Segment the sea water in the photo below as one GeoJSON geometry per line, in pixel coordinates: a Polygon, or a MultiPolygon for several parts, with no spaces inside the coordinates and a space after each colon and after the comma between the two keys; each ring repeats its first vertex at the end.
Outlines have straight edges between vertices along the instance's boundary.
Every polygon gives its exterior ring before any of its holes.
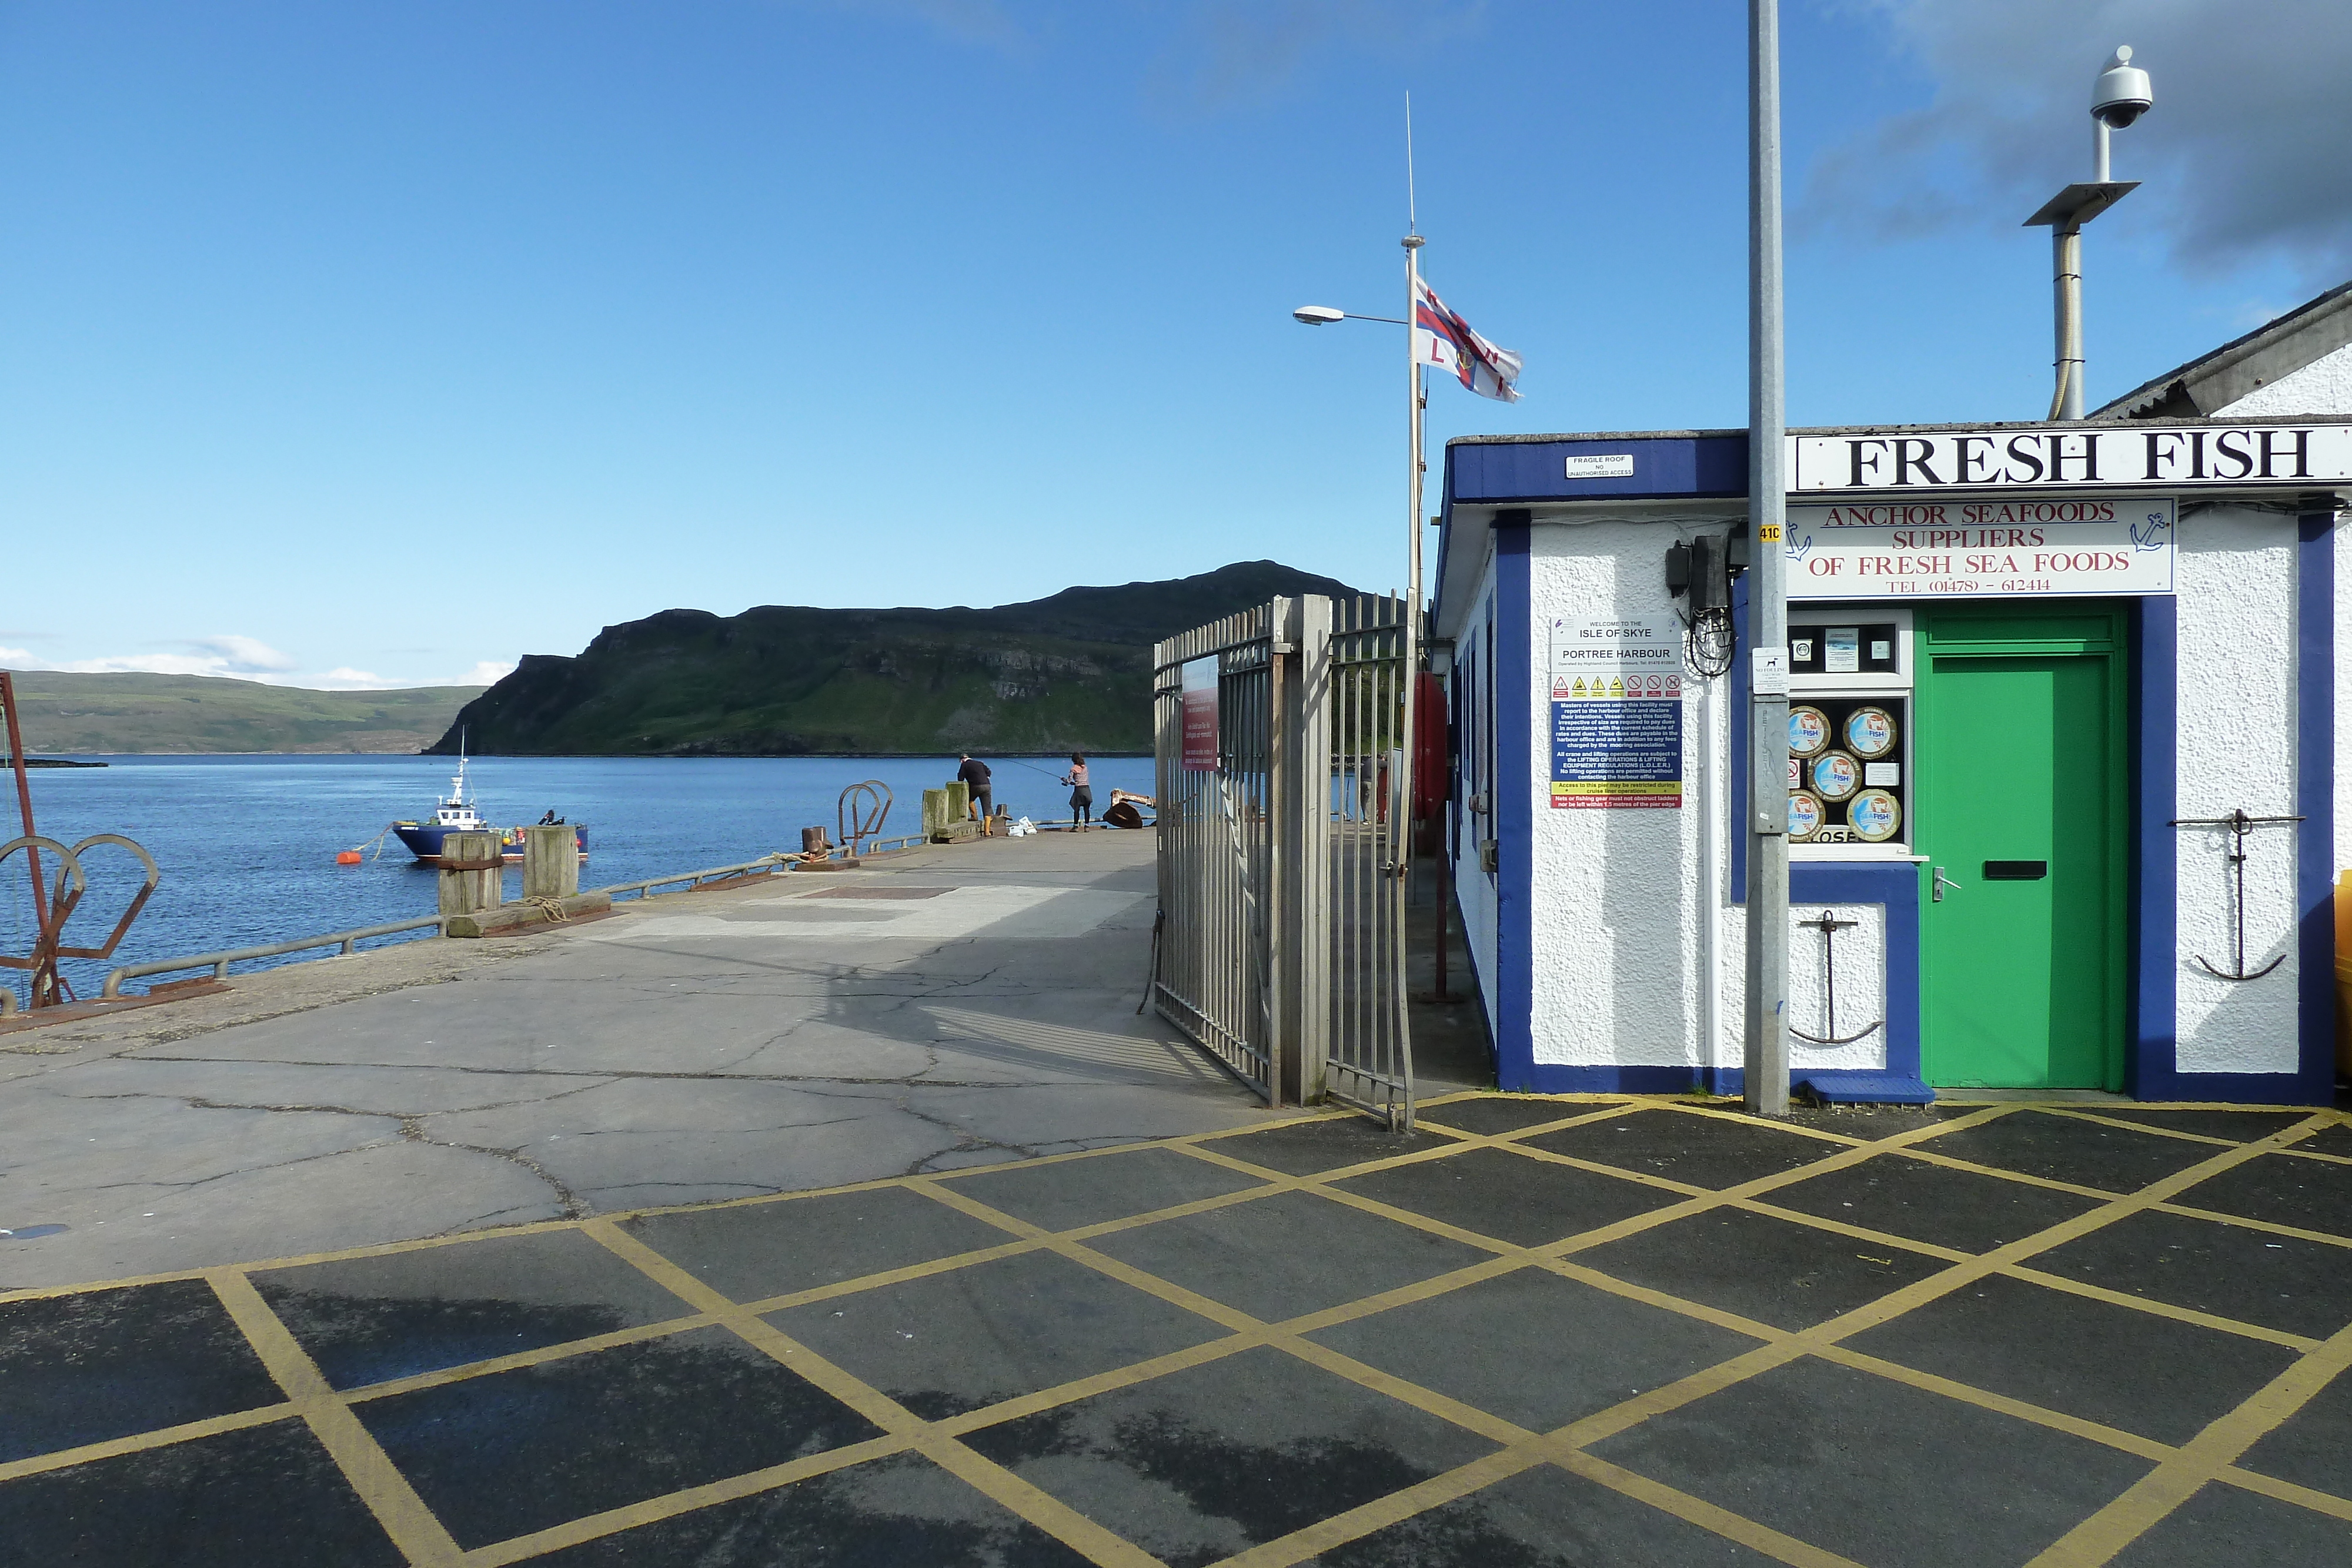
{"type": "MultiPolygon", "coordinates": [[[[95,832],[122,833],[142,843],[161,866],[162,883],[110,961],[68,961],[64,973],[80,995],[95,997],[108,967],[218,949],[276,943],[340,929],[430,916],[436,908],[436,877],[391,835],[373,843],[393,820],[425,820],[451,783],[452,758],[412,756],[94,756],[106,768],[37,768],[29,774],[37,832],[68,844],[95,832]],[[335,864],[336,852],[366,845],[369,858],[357,867],[335,864]]],[[[820,825],[837,839],[836,802],[846,785],[875,779],[894,794],[884,836],[919,832],[921,791],[953,779],[955,758],[490,758],[472,760],[467,782],[486,824],[502,827],[537,822],[547,810],[588,828],[590,858],[580,869],[583,889],[750,861],[773,851],[799,852],[802,828],[820,825]]],[[[998,807],[1043,821],[1068,820],[1067,758],[989,758],[998,807]]],[[[102,943],[137,886],[136,862],[117,848],[100,845],[86,857],[92,885],[65,934],[68,946],[102,943]]],[[[32,947],[34,919],[24,852],[0,863],[0,950],[21,956],[32,947]]],[[[1114,788],[1150,793],[1153,764],[1149,757],[1089,759],[1097,817],[1114,788]]],[[[16,835],[15,807],[0,797],[1,841],[16,835]]],[[[509,868],[506,896],[520,897],[520,864],[509,868]]],[[[238,967],[242,969],[322,956],[316,952],[238,967]]],[[[131,982],[126,989],[197,975],[194,972],[131,982]]],[[[23,1000],[23,971],[9,972],[23,1000]]]]}

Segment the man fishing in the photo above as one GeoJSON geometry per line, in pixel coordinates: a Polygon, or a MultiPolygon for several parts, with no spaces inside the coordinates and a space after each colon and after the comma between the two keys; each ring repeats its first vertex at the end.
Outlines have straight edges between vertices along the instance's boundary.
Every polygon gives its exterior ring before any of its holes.
{"type": "Polygon", "coordinates": [[[960,753],[960,765],[956,777],[966,785],[971,800],[976,808],[984,837],[992,832],[991,824],[993,815],[992,773],[988,766],[966,753],[960,753]]]}

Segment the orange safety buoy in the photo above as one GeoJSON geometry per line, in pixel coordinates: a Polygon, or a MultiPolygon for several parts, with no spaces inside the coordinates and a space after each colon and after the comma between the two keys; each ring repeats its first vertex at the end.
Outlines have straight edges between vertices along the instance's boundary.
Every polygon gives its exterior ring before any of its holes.
{"type": "Polygon", "coordinates": [[[337,853],[335,862],[339,865],[357,865],[362,863],[362,855],[358,850],[345,850],[337,853]]]}

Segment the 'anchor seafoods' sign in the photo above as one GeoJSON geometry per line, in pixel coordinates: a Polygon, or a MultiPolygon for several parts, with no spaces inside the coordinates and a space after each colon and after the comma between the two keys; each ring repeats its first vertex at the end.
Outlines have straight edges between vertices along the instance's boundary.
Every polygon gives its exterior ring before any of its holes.
{"type": "Polygon", "coordinates": [[[1682,633],[1678,621],[1670,617],[1560,618],[1552,621],[1549,669],[1552,764],[1549,803],[1556,809],[1680,808],[1682,801],[1682,633]]]}
{"type": "Polygon", "coordinates": [[[2174,497],[2016,497],[1979,500],[1869,502],[1788,508],[1784,541],[1790,599],[1837,599],[1924,596],[2147,595],[2172,593],[2176,507],[2174,497]]]}

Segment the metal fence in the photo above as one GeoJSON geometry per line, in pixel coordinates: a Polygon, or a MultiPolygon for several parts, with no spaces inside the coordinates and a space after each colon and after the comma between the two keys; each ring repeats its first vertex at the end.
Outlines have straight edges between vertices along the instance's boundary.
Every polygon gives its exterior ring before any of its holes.
{"type": "Polygon", "coordinates": [[[1401,746],[1412,647],[1402,600],[1284,598],[1159,644],[1155,651],[1155,716],[1161,929],[1150,995],[1157,1009],[1272,1105],[1341,1098],[1406,1129],[1412,1124],[1412,1079],[1404,998],[1402,851],[1406,828],[1401,746]],[[1185,766],[1184,669],[1214,660],[1215,767],[1185,766]]]}

